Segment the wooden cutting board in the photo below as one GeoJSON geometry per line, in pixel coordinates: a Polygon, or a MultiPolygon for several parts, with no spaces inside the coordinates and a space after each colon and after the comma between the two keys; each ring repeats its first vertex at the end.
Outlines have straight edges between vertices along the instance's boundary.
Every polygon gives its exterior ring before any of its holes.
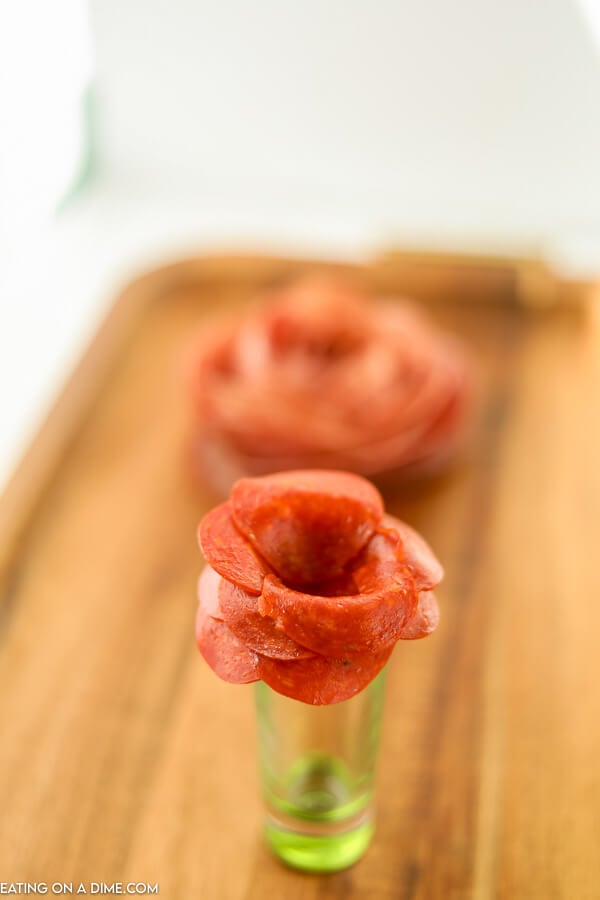
{"type": "MultiPolygon", "coordinates": [[[[392,657],[378,780],[378,828],[367,856],[351,870],[331,876],[304,876],[278,865],[261,843],[252,688],[223,685],[205,666],[194,647],[195,583],[202,564],[195,537],[196,523],[214,499],[191,481],[184,465],[189,419],[180,373],[183,349],[219,309],[246,301],[280,279],[310,267],[309,261],[230,258],[185,261],[143,277],[124,292],[7,489],[0,506],[0,881],[157,882],[164,900],[387,898],[525,898],[585,900],[599,897],[600,787],[600,564],[600,321],[592,308],[534,313],[513,302],[510,282],[485,304],[485,285],[464,304],[454,294],[431,307],[433,316],[469,341],[480,373],[480,401],[467,457],[443,477],[387,494],[388,507],[425,533],[446,566],[440,630],[425,642],[400,644],[392,657]]],[[[390,293],[407,287],[406,271],[388,258],[370,266],[343,267],[390,293]]]]}

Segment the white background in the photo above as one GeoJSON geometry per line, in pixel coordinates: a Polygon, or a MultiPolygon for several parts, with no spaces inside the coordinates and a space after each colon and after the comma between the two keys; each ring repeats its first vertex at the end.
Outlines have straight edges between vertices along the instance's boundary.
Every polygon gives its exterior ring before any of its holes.
{"type": "Polygon", "coordinates": [[[221,0],[217,3],[204,0],[94,0],[92,7],[103,127],[102,151],[110,167],[126,167],[134,176],[193,180],[221,200],[241,193],[244,203],[338,207],[390,228],[518,232],[588,227],[600,221],[600,59],[593,38],[576,0],[302,0],[221,0]]]}

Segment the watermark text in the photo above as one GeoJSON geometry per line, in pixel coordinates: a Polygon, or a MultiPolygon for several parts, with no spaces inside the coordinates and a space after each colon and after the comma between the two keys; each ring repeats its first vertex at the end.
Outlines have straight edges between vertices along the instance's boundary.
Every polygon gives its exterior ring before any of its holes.
{"type": "Polygon", "coordinates": [[[119,881],[110,883],[97,881],[83,882],[58,881],[50,882],[8,882],[0,881],[0,895],[124,895],[159,895],[159,883],[129,881],[125,882],[119,881]]]}

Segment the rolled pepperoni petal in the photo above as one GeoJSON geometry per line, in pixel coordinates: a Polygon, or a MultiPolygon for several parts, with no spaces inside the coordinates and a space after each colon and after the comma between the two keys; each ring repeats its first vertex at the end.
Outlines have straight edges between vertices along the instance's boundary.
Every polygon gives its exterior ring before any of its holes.
{"type": "Polygon", "coordinates": [[[417,604],[417,592],[410,571],[393,555],[397,540],[384,534],[373,537],[351,572],[360,593],[342,596],[325,596],[298,592],[284,585],[275,575],[266,576],[259,602],[259,610],[279,622],[286,634],[302,645],[324,656],[337,657],[370,651],[377,651],[394,643],[413,614],[417,604]]]}
{"type": "Polygon", "coordinates": [[[438,416],[430,425],[407,462],[416,468],[420,467],[423,472],[427,470],[434,471],[436,466],[443,465],[444,461],[448,461],[464,442],[467,416],[471,399],[468,384],[459,382],[449,393],[446,405],[438,416]]]}
{"type": "Polygon", "coordinates": [[[383,502],[377,490],[366,480],[348,473],[314,470],[281,473],[253,479],[242,479],[233,486],[231,497],[233,519],[238,527],[285,583],[298,588],[307,588],[340,577],[349,561],[359,553],[374,532],[383,514],[383,502]]]}
{"type": "Polygon", "coordinates": [[[258,667],[259,677],[274,690],[284,695],[312,705],[323,705],[341,702],[350,698],[359,692],[370,683],[382,669],[390,657],[393,647],[389,647],[374,653],[334,658],[317,656],[312,659],[291,661],[282,661],[259,656],[258,667]]]}
{"type": "Polygon", "coordinates": [[[394,530],[378,530],[371,538],[367,545],[359,555],[352,563],[349,569],[353,581],[360,593],[378,591],[387,584],[392,587],[399,583],[414,591],[414,579],[412,569],[404,559],[402,542],[399,533],[394,530]]]}
{"type": "Polygon", "coordinates": [[[257,595],[261,592],[264,576],[271,571],[266,561],[259,556],[251,544],[239,531],[234,524],[229,503],[223,503],[206,514],[200,524],[198,534],[201,549],[211,567],[224,578],[257,595]]]}
{"type": "Polygon", "coordinates": [[[219,606],[223,620],[240,641],[248,648],[270,658],[288,660],[314,657],[314,653],[288,637],[272,618],[260,614],[258,610],[258,597],[222,579],[219,594],[219,606]]]}
{"type": "Polygon", "coordinates": [[[196,643],[201,654],[211,669],[223,680],[231,683],[242,684],[257,681],[260,677],[257,670],[258,662],[257,656],[240,642],[223,621],[218,620],[209,615],[201,602],[198,608],[196,619],[196,643]]]}
{"type": "Polygon", "coordinates": [[[389,529],[400,535],[402,546],[401,555],[413,571],[416,584],[419,590],[428,590],[438,585],[444,577],[444,569],[427,543],[417,532],[405,523],[391,515],[385,514],[382,523],[383,528],[389,529]]]}
{"type": "Polygon", "coordinates": [[[422,591],[419,596],[419,600],[417,608],[412,617],[402,631],[400,635],[400,640],[414,640],[423,638],[427,636],[437,629],[440,619],[440,612],[438,604],[433,592],[429,591],[422,591]]]}
{"type": "Polygon", "coordinates": [[[222,577],[207,564],[203,570],[198,580],[197,592],[199,604],[203,607],[205,614],[209,615],[213,618],[221,620],[223,619],[219,604],[219,588],[222,582],[222,577]]]}

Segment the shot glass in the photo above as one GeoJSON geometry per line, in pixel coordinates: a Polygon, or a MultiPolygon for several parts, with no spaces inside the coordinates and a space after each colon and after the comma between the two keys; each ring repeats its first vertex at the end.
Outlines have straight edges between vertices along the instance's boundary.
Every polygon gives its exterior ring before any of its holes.
{"type": "Polygon", "coordinates": [[[255,687],[257,718],[260,777],[265,809],[264,825],[266,841],[275,855],[289,866],[306,871],[319,872],[337,871],[355,863],[366,851],[374,832],[374,777],[378,753],[386,674],[384,669],[367,687],[349,700],[326,706],[313,706],[282,696],[260,681],[255,687]]]}

